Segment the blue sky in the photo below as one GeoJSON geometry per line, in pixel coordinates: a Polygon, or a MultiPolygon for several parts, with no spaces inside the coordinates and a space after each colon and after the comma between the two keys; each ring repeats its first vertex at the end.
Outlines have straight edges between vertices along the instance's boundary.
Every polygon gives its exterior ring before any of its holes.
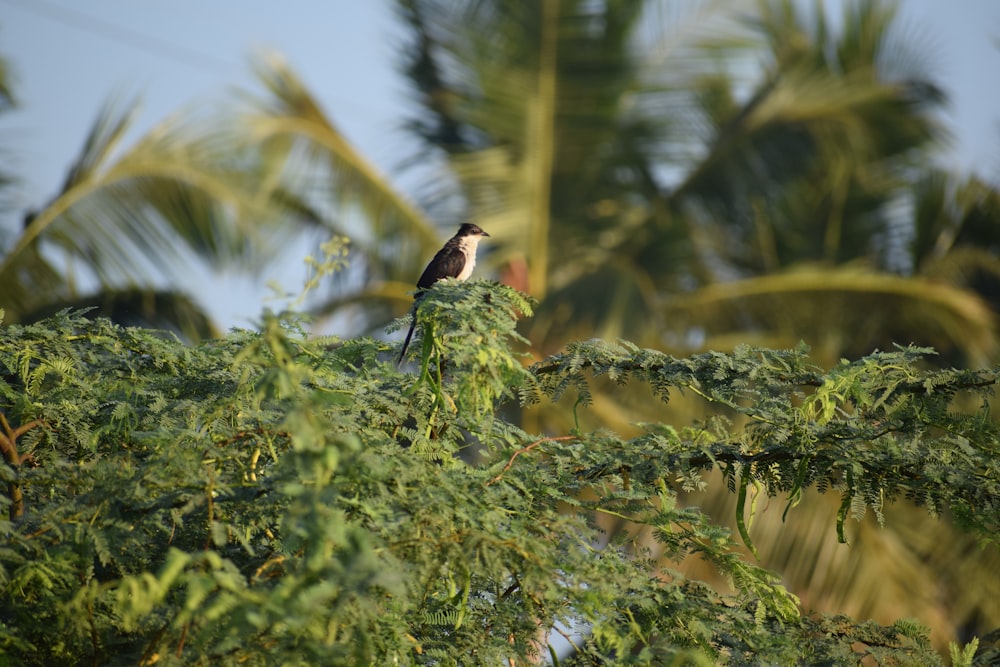
{"type": "MultiPolygon", "coordinates": [[[[13,67],[20,109],[0,121],[0,142],[10,169],[20,174],[24,182],[16,203],[22,208],[41,206],[55,193],[98,112],[111,96],[140,96],[144,104],[136,131],[143,131],[184,106],[217,102],[232,88],[253,86],[248,59],[258,49],[272,49],[284,55],[348,137],[381,169],[391,174],[402,157],[411,154],[401,124],[406,92],[393,64],[400,33],[388,1],[363,0],[174,0],[167,2],[124,0],[0,0],[0,52],[13,67]]],[[[997,182],[1000,176],[1000,0],[902,0],[902,16],[953,99],[948,123],[956,130],[954,146],[945,158],[947,166],[974,171],[997,182]]],[[[197,276],[189,286],[224,327],[249,325],[261,310],[266,280],[274,278],[292,290],[301,273],[300,263],[274,268],[275,274],[250,277],[197,276]],[[199,289],[205,280],[212,281],[213,289],[199,289]]]]}

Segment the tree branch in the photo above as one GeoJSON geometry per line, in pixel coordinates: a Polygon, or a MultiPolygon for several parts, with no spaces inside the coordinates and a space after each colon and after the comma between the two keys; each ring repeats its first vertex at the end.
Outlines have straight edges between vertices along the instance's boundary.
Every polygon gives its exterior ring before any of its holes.
{"type": "Polygon", "coordinates": [[[539,439],[520,449],[515,451],[499,474],[485,484],[485,486],[490,486],[499,481],[503,476],[512,466],[515,460],[519,455],[524,454],[543,443],[553,441],[564,441],[578,439],[578,436],[572,435],[567,436],[547,437],[539,439]]]}
{"type": "MultiPolygon", "coordinates": [[[[37,419],[24,424],[15,429],[12,428],[4,414],[0,411],[0,425],[3,431],[0,435],[0,449],[10,466],[16,468],[26,461],[32,460],[32,453],[21,455],[17,449],[17,438],[44,422],[37,419]]],[[[11,500],[9,515],[12,521],[22,516],[24,512],[24,505],[23,494],[19,484],[15,481],[8,483],[8,493],[11,500]]]]}

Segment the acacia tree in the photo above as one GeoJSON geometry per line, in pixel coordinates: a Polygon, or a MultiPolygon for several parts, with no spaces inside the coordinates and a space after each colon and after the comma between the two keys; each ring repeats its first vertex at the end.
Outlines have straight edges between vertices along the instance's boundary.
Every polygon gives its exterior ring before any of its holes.
{"type": "MultiPolygon", "coordinates": [[[[706,484],[705,471],[719,469],[739,504],[739,539],[752,549],[746,517],[760,497],[782,503],[789,515],[805,493],[835,494],[841,510],[827,528],[843,538],[845,523],[870,511],[880,519],[896,498],[911,497],[934,514],[949,512],[993,550],[1000,530],[999,435],[983,401],[998,381],[997,371],[929,371],[921,367],[925,350],[902,348],[820,370],[802,350],[750,349],[677,358],[627,343],[586,342],[525,368],[511,347],[524,342],[515,330],[518,314],[532,312],[528,297],[496,283],[446,281],[430,290],[417,312],[423,334],[415,373],[399,372],[393,346],[368,338],[341,340],[308,338],[293,317],[266,316],[260,331],[242,331],[192,347],[152,332],[64,313],[41,324],[0,328],[0,401],[4,521],[0,521],[0,649],[20,664],[537,664],[561,635],[571,651],[559,664],[855,664],[872,655],[882,664],[942,664],[919,625],[903,619],[889,626],[809,613],[773,574],[748,561],[716,518],[679,502],[678,490],[706,484]],[[639,385],[663,402],[682,392],[699,397],[715,416],[685,423],[646,423],[634,438],[603,429],[532,435],[501,417],[503,405],[574,397],[574,412],[585,412],[596,376],[639,385]],[[732,583],[727,594],[663,565],[694,556],[732,583]],[[604,515],[629,523],[609,541],[596,521],[604,515]],[[477,464],[464,463],[458,455],[472,446],[480,450],[477,464]]],[[[951,648],[953,665],[992,664],[998,649],[978,642],[951,648]]]]}

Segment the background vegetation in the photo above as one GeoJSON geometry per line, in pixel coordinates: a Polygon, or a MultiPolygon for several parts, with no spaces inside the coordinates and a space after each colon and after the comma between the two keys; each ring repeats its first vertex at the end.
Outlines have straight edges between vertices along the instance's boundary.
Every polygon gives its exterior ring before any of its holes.
{"type": "MultiPolygon", "coordinates": [[[[317,315],[352,325],[352,334],[379,331],[408,308],[413,280],[451,226],[470,218],[494,235],[482,268],[538,300],[535,316],[521,325],[533,360],[544,360],[576,339],[621,337],[678,355],[733,350],[740,343],[788,349],[806,340],[813,362],[822,369],[903,343],[931,346],[940,353],[920,363],[980,369],[997,363],[999,212],[996,184],[933,166],[949,132],[938,113],[946,101],[912,35],[898,28],[891,3],[852,1],[835,21],[816,3],[758,2],[749,13],[731,3],[701,3],[678,11],[676,3],[545,1],[532,3],[400,1],[396,4],[410,39],[399,62],[412,84],[412,130],[422,139],[420,207],[410,204],[351,147],[293,72],[275,57],[257,62],[261,87],[217,116],[178,116],[129,146],[120,145],[131,108],[113,106],[103,111],[61,191],[5,239],[0,275],[6,323],[32,322],[67,305],[97,304],[120,321],[173,328],[193,340],[218,333],[193,300],[158,286],[196,260],[253,267],[295,235],[351,237],[353,262],[308,303],[317,315]],[[79,293],[80,273],[96,278],[101,294],[79,293]]],[[[808,496],[785,520],[772,506],[748,527],[764,566],[779,572],[805,608],[875,619],[885,625],[912,615],[931,627],[938,646],[1000,626],[996,548],[981,549],[974,536],[903,502],[893,505],[885,528],[859,523],[847,548],[828,527],[841,515],[841,496],[808,496]]],[[[679,395],[665,406],[644,392],[598,380],[590,386],[590,409],[573,411],[574,395],[557,405],[507,405],[505,418],[536,437],[607,427],[625,438],[640,436],[639,423],[685,424],[715,415],[718,405],[679,395]]],[[[681,503],[736,522],[736,499],[719,476],[702,492],[680,488],[681,503]]],[[[6,77],[0,86],[0,112],[17,99],[6,77]]],[[[686,561],[677,567],[703,581],[715,576],[686,561]]],[[[601,527],[613,534],[630,526],[605,515],[601,527]]]]}

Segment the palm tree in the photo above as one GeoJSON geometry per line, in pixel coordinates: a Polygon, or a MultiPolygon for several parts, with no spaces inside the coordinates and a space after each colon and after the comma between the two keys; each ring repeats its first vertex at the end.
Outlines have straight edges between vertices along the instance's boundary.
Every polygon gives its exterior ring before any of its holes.
{"type": "Polygon", "coordinates": [[[98,306],[98,312],[125,323],[174,329],[194,340],[217,333],[211,320],[193,299],[171,288],[196,260],[215,268],[256,266],[277,256],[276,250],[298,235],[350,234],[355,245],[353,280],[377,286],[400,302],[408,298],[407,262],[416,264],[438,240],[423,215],[392,189],[348,143],[281,59],[271,56],[258,62],[257,71],[266,92],[247,105],[231,105],[224,115],[209,117],[184,112],[160,124],[128,148],[120,144],[133,118],[136,104],[110,105],[101,112],[58,194],[40,210],[25,215],[23,228],[0,251],[0,284],[5,285],[2,304],[5,322],[31,321],[67,307],[98,306]],[[342,224],[353,219],[365,221],[363,227],[342,224]]]}
{"type": "Polygon", "coordinates": [[[848,3],[839,34],[832,33],[819,3],[806,13],[788,1],[760,2],[752,18],[741,22],[725,3],[694,5],[687,13],[657,2],[441,3],[399,0],[398,6],[413,35],[405,67],[422,108],[411,125],[452,174],[434,200],[496,232],[492,265],[543,301],[528,336],[547,352],[576,337],[621,335],[660,346],[725,348],[737,337],[774,345],[814,339],[825,356],[864,351],[907,333],[945,350],[958,346],[967,360],[979,364],[995,351],[996,339],[990,309],[972,292],[892,273],[908,249],[898,235],[909,186],[944,134],[933,114],[944,99],[894,27],[892,6],[873,2],[848,3]],[[827,333],[850,312],[866,312],[868,328],[890,334],[860,336],[853,347],[827,333]]]}
{"type": "Polygon", "coordinates": [[[209,260],[249,259],[253,235],[261,232],[249,226],[252,203],[244,195],[246,176],[237,170],[223,171],[208,134],[199,134],[175,121],[162,124],[116,157],[122,139],[132,120],[135,104],[109,105],[100,114],[58,194],[41,210],[25,214],[23,227],[0,256],[0,281],[5,285],[4,306],[8,322],[32,319],[63,305],[103,304],[114,310],[144,312],[143,302],[160,305],[160,313],[173,310],[187,326],[187,334],[195,336],[211,333],[210,323],[189,298],[167,292],[156,293],[150,285],[156,277],[177,278],[194,255],[209,260]],[[81,293],[75,285],[80,281],[99,284],[102,294],[81,293]]]}
{"type": "MultiPolygon", "coordinates": [[[[494,234],[497,248],[488,261],[508,280],[543,300],[527,335],[543,353],[576,338],[619,336],[671,350],[726,349],[741,341],[777,346],[809,340],[825,364],[899,341],[933,345],[957,362],[981,366],[998,358],[995,304],[999,265],[997,191],[980,181],[958,182],[927,168],[946,135],[935,114],[945,100],[896,23],[893,5],[865,0],[847,3],[836,32],[818,1],[805,9],[787,0],[759,1],[754,12],[741,17],[731,3],[702,3],[679,12],[677,3],[551,0],[536,3],[396,1],[412,37],[403,55],[419,108],[410,126],[438,158],[429,209],[441,215],[467,216],[494,234]]],[[[920,526],[935,537],[923,546],[902,537],[910,516],[854,545],[851,556],[877,574],[856,576],[832,533],[823,500],[797,509],[797,521],[787,526],[759,519],[765,562],[783,571],[807,602],[822,608],[837,590],[848,596],[836,606],[885,620],[920,609],[954,633],[964,620],[981,615],[984,627],[1000,623],[990,586],[966,591],[961,602],[942,604],[917,595],[905,582],[935,581],[956,553],[985,581],[998,562],[940,523],[920,526]],[[880,600],[866,596],[873,576],[894,591],[880,600]],[[818,561],[840,563],[816,577],[818,561]],[[955,550],[926,549],[927,544],[951,544],[955,550]],[[900,561],[913,566],[903,574],[894,567],[900,561]]],[[[622,401],[620,389],[595,400],[596,422],[623,428],[649,418],[649,407],[622,401]]],[[[654,407],[658,420],[689,420],[687,404],[654,407]]],[[[696,501],[732,516],[725,491],[696,501]]],[[[529,429],[560,428],[558,416],[534,414],[529,429]]]]}
{"type": "Polygon", "coordinates": [[[256,71],[266,93],[251,99],[251,104],[240,112],[233,141],[243,151],[253,154],[269,175],[269,187],[280,193],[280,202],[306,222],[318,224],[324,235],[334,233],[351,239],[350,269],[337,275],[330,288],[313,308],[318,315],[358,310],[363,328],[383,325],[409,308],[414,277],[440,244],[441,233],[422,210],[408,200],[345,139],[319,103],[280,57],[271,53],[257,63],[256,71]]]}

